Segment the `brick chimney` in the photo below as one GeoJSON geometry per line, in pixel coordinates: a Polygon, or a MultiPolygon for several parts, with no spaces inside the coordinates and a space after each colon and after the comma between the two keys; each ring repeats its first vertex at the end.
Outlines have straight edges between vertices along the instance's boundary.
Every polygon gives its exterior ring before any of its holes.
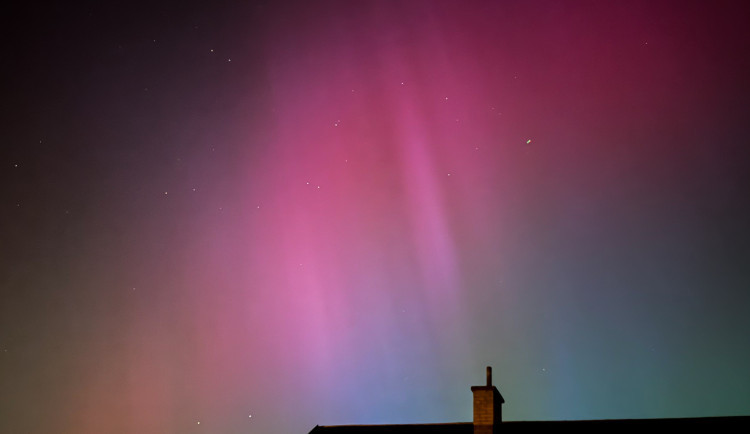
{"type": "Polygon", "coordinates": [[[487,381],[485,386],[472,386],[471,390],[473,394],[473,418],[474,434],[497,434],[502,420],[502,405],[505,401],[497,388],[492,385],[492,368],[487,366],[487,381]]]}

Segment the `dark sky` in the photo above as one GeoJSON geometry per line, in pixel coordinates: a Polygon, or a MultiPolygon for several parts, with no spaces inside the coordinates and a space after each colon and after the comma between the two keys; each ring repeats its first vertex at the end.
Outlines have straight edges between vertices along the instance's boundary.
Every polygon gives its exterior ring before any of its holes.
{"type": "Polygon", "coordinates": [[[750,414],[750,32],[750,7],[741,2],[647,1],[374,1],[105,3],[15,5],[6,10],[3,23],[0,188],[0,432],[117,433],[303,433],[319,424],[471,421],[471,385],[483,383],[484,366],[492,364],[508,420],[677,417],[750,414]]]}

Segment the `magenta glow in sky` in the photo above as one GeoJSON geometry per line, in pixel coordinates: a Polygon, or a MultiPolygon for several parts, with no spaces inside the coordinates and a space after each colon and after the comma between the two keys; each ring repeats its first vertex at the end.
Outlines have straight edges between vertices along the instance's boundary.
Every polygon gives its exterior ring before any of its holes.
{"type": "Polygon", "coordinates": [[[8,151],[4,153],[0,339],[0,431],[84,433],[276,433],[307,432],[317,424],[471,421],[471,385],[483,382],[483,366],[493,365],[508,420],[711,416],[747,414],[749,397],[748,234],[748,53],[747,11],[740,4],[687,2],[385,2],[299,4],[78,6],[57,10],[19,11],[10,63],[8,151]]]}

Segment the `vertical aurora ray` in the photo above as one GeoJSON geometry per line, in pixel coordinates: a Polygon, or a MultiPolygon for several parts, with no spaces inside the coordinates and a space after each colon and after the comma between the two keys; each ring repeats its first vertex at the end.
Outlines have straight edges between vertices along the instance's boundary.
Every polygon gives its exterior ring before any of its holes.
{"type": "MultiPolygon", "coordinates": [[[[470,204],[458,213],[451,213],[456,195],[471,203],[471,190],[464,190],[472,174],[463,156],[475,153],[476,144],[466,142],[455,114],[472,101],[450,100],[445,95],[462,95],[449,61],[442,58],[439,75],[424,78],[410,59],[416,55],[423,66],[434,64],[436,54],[443,52],[435,20],[414,27],[407,36],[391,24],[394,12],[380,4],[384,10],[363,11],[354,24],[352,16],[336,15],[334,22],[321,21],[309,30],[311,37],[269,46],[273,128],[264,167],[257,167],[266,179],[252,181],[266,186],[259,211],[267,220],[260,226],[265,240],[256,245],[254,256],[270,255],[266,297],[277,306],[287,350],[302,353],[312,375],[303,380],[341,415],[350,415],[351,420],[408,420],[416,411],[437,406],[438,397],[412,386],[433,382],[456,369],[452,360],[467,349],[461,272],[457,253],[455,220],[472,211],[470,204]],[[360,29],[339,35],[346,25],[380,30],[378,34],[360,29]],[[381,393],[355,399],[356,391],[371,388],[381,393]],[[394,402],[391,393],[406,394],[394,402]]],[[[431,12],[429,6],[409,13],[431,12]]]]}

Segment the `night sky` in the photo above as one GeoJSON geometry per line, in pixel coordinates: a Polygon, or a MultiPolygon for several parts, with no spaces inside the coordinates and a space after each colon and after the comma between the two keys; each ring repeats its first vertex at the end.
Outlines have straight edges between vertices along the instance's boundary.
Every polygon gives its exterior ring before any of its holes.
{"type": "Polygon", "coordinates": [[[505,420],[537,420],[750,415],[750,6],[740,1],[349,1],[289,2],[63,2],[6,7],[3,26],[0,173],[0,433],[306,433],[317,424],[454,422],[472,420],[471,385],[484,384],[484,366],[493,365],[495,383],[505,398],[505,420]]]}

